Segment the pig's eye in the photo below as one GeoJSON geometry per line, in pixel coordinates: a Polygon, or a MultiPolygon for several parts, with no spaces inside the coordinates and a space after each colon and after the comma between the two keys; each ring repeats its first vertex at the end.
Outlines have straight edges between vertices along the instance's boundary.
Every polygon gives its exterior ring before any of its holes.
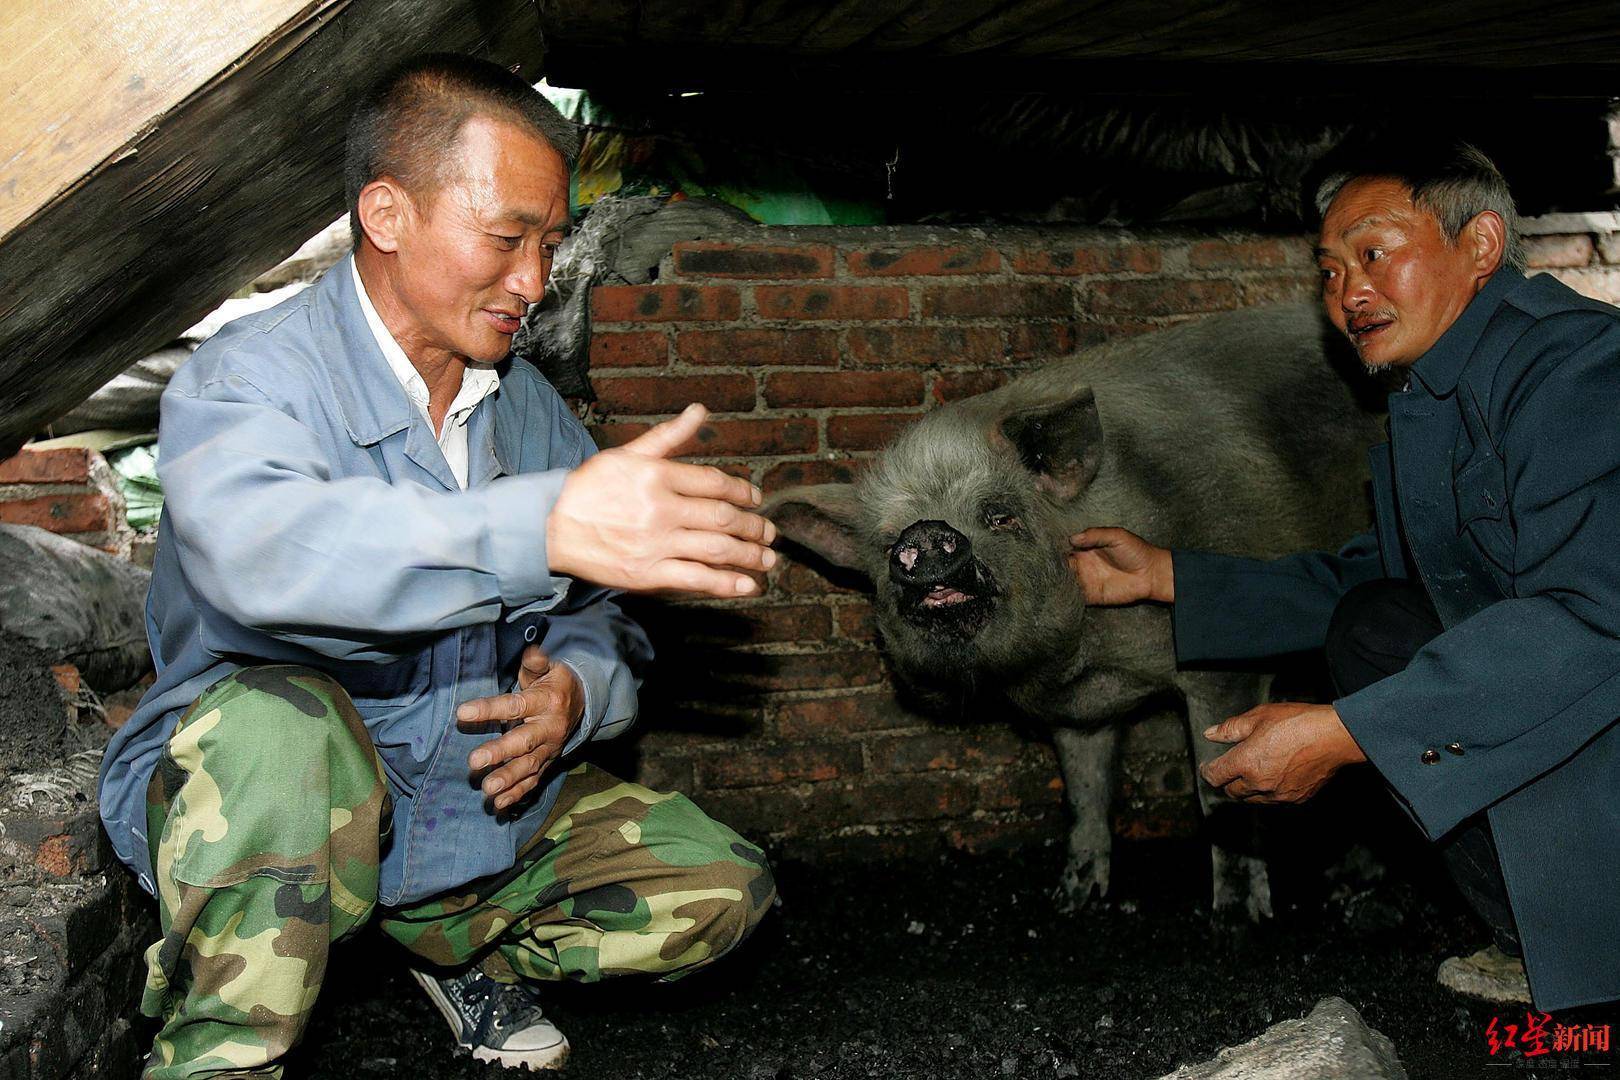
{"type": "Polygon", "coordinates": [[[1021,525],[1017,517],[1008,511],[1000,509],[993,509],[986,511],[984,520],[987,527],[997,531],[1010,531],[1019,529],[1021,525]]]}

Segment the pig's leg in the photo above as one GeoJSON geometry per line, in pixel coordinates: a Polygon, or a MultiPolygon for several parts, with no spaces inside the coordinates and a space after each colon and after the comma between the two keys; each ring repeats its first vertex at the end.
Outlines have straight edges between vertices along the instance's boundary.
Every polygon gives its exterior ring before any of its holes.
{"type": "MultiPolygon", "coordinates": [[[[1195,771],[1193,779],[1211,843],[1213,887],[1212,905],[1217,912],[1244,911],[1252,922],[1272,917],[1273,912],[1267,868],[1260,854],[1259,810],[1229,797],[1202,781],[1195,771]]],[[[1203,729],[1247,710],[1264,700],[1266,680],[1259,677],[1201,673],[1185,678],[1189,735],[1195,769],[1225,753],[1231,746],[1203,738],[1203,729]]]]}
{"type": "Polygon", "coordinates": [[[1088,732],[1072,728],[1056,728],[1054,733],[1057,755],[1072,820],[1068,843],[1068,859],[1060,884],[1059,908],[1069,912],[1096,898],[1105,898],[1109,885],[1111,842],[1109,814],[1112,797],[1118,729],[1112,724],[1088,732]]]}

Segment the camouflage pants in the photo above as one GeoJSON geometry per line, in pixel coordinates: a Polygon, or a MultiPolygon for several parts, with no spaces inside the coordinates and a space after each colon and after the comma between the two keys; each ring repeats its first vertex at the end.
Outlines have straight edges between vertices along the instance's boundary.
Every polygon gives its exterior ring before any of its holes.
{"type": "MultiPolygon", "coordinates": [[[[322,983],[331,944],[357,932],[376,908],[380,837],[387,833],[390,805],[380,763],[365,728],[343,688],[323,674],[295,666],[246,668],[207,689],[177,725],[148,789],[148,817],[163,936],[148,949],[143,1013],[163,1020],[145,1075],[150,1080],[189,1077],[281,1076],[280,1058],[299,1040],[322,983]]],[[[677,793],[657,793],[584,764],[569,772],[553,810],[509,871],[417,905],[381,910],[380,929],[430,964],[456,968],[475,961],[496,980],[593,980],[632,971],[672,980],[721,956],[753,930],[775,896],[764,854],[677,793]]]]}

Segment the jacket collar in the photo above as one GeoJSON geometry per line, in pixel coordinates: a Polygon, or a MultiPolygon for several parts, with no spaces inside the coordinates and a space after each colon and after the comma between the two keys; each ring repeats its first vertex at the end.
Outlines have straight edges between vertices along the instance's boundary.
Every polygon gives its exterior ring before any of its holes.
{"type": "Polygon", "coordinates": [[[1512,267],[1502,266],[1492,277],[1430,349],[1415,362],[1411,369],[1412,375],[1435,397],[1445,397],[1454,390],[1488,323],[1506,297],[1526,278],[1512,267]]]}
{"type": "Polygon", "coordinates": [[[335,337],[338,347],[323,357],[330,374],[333,393],[351,439],[360,446],[369,446],[410,426],[415,408],[380,349],[364,317],[354,285],[351,253],[324,274],[314,292],[313,315],[335,337]]]}

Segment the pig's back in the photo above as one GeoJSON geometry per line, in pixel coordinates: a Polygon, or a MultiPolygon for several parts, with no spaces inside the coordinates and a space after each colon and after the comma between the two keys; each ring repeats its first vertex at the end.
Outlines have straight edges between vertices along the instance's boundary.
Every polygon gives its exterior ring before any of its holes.
{"type": "Polygon", "coordinates": [[[1098,477],[1073,508],[1073,525],[1120,524],[1164,545],[1264,556],[1335,546],[1370,524],[1365,448],[1382,439],[1382,394],[1315,307],[1293,304],[1225,313],[1107,346],[1064,360],[963,405],[992,411],[1065,399],[1082,385],[1094,388],[1106,450],[1098,477]]]}

